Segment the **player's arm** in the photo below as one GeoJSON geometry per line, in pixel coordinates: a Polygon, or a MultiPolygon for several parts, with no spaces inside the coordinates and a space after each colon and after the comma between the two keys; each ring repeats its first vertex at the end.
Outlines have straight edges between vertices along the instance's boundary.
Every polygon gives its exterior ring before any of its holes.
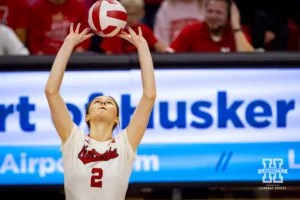
{"type": "Polygon", "coordinates": [[[60,94],[60,89],[62,82],[67,63],[70,57],[75,46],[81,42],[91,37],[94,34],[87,34],[89,29],[85,29],[83,32],[79,33],[80,24],[78,24],[74,32],[73,25],[72,23],[70,29],[70,34],[66,38],[56,57],[51,70],[47,83],[45,87],[45,92],[50,109],[52,119],[55,127],[61,139],[63,144],[65,143],[72,129],[73,122],[70,115],[66,105],[63,99],[60,94]]]}
{"type": "Polygon", "coordinates": [[[141,98],[134,112],[129,124],[126,129],[128,135],[128,139],[133,149],[136,150],[146,130],[151,112],[156,98],[156,89],[153,64],[151,54],[146,40],[143,38],[141,29],[139,27],[139,31],[138,36],[130,27],[129,29],[130,35],[126,33],[121,34],[120,36],[135,45],[138,51],[141,68],[141,75],[142,79],[143,93],[141,98]]]}

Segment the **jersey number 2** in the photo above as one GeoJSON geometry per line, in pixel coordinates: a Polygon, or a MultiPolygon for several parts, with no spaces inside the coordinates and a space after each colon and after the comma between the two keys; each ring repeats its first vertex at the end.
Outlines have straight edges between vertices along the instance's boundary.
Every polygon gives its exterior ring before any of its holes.
{"type": "Polygon", "coordinates": [[[93,176],[91,178],[91,187],[97,187],[102,188],[102,182],[101,180],[103,176],[103,170],[100,168],[93,168],[92,171],[93,176]]]}

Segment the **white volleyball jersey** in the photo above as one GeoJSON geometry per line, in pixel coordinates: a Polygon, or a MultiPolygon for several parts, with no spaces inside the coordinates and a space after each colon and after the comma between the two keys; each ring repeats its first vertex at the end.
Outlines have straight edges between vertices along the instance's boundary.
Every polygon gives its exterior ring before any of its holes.
{"type": "Polygon", "coordinates": [[[99,142],[91,138],[82,131],[74,123],[70,136],[61,148],[63,156],[64,182],[66,200],[124,200],[128,186],[129,179],[131,174],[134,160],[136,156],[128,140],[126,130],[124,130],[115,137],[108,141],[103,142],[99,142]]]}

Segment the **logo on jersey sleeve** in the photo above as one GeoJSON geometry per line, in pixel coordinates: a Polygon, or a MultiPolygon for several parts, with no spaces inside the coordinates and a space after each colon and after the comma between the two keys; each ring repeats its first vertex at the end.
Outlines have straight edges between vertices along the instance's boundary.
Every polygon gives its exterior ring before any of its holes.
{"type": "Polygon", "coordinates": [[[79,151],[78,158],[84,163],[82,164],[87,164],[92,162],[103,161],[108,161],[112,159],[117,158],[119,155],[116,148],[113,150],[111,150],[111,146],[107,151],[102,154],[98,152],[94,149],[90,150],[88,150],[88,146],[86,145],[85,144],[80,152],[79,151]]]}

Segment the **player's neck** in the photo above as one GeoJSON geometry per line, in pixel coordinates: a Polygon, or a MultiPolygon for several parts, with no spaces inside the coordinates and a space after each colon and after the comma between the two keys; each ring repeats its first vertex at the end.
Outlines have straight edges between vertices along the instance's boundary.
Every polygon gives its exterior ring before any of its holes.
{"type": "Polygon", "coordinates": [[[112,137],[112,127],[108,124],[103,122],[103,123],[92,124],[91,127],[89,136],[95,140],[101,142],[107,141],[111,139],[112,137]]]}

